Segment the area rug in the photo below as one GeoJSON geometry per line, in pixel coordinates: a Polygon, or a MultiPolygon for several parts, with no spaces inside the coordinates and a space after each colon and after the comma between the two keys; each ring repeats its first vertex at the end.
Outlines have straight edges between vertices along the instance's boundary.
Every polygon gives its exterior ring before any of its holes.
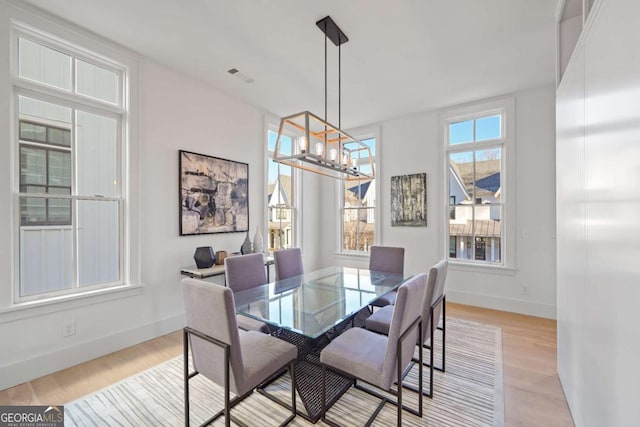
{"type": "MultiPolygon", "coordinates": [[[[405,412],[403,416],[403,426],[504,426],[504,405],[502,339],[501,328],[450,318],[447,323],[446,352],[446,372],[434,371],[434,398],[424,398],[424,417],[420,418],[405,412]]],[[[173,426],[184,425],[182,356],[169,361],[87,396],[65,405],[65,426],[173,426]]],[[[250,426],[276,426],[288,416],[288,411],[259,393],[254,393],[232,410],[233,419],[250,426]]],[[[352,388],[329,411],[328,416],[330,420],[344,426],[359,426],[364,424],[377,405],[379,400],[359,390],[352,388]]],[[[223,389],[199,375],[190,380],[191,400],[191,425],[198,425],[223,407],[223,389]]],[[[268,392],[288,401],[290,386],[288,374],[267,388],[268,392]]],[[[396,407],[387,403],[373,425],[387,426],[396,424],[396,407]]],[[[415,407],[418,394],[406,390],[403,395],[408,406],[415,407]]],[[[440,367],[440,333],[436,334],[435,365],[440,367]]],[[[417,383],[417,366],[412,370],[405,381],[417,383]]],[[[297,416],[290,425],[295,426],[313,425],[297,416]]],[[[424,385],[428,387],[429,371],[425,367],[424,385]]],[[[225,425],[222,418],[212,425],[225,425]]],[[[321,420],[316,425],[325,425],[321,420]]],[[[298,401],[298,408],[304,407],[298,401]]]]}

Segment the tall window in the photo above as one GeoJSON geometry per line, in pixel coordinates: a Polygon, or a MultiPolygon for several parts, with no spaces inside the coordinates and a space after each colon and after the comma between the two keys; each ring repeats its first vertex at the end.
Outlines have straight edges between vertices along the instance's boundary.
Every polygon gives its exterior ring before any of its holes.
{"type": "MultiPolygon", "coordinates": [[[[268,234],[267,238],[268,248],[270,252],[280,249],[296,247],[296,206],[295,193],[296,187],[295,176],[290,166],[274,162],[273,157],[278,133],[269,129],[268,134],[268,151],[267,170],[268,174],[267,185],[267,214],[268,234]]],[[[281,139],[281,149],[286,152],[291,150],[292,138],[283,135],[281,139]]]]}
{"type": "Polygon", "coordinates": [[[123,284],[124,189],[123,154],[124,127],[127,117],[124,67],[103,57],[79,50],[56,39],[21,28],[16,28],[14,41],[17,52],[17,62],[14,67],[15,125],[18,176],[16,189],[19,211],[18,229],[19,265],[18,302],[123,284]]]}
{"type": "MultiPolygon", "coordinates": [[[[375,218],[376,196],[376,184],[375,179],[371,180],[366,180],[362,180],[348,181],[344,181],[342,187],[341,214],[342,213],[341,233],[342,237],[341,248],[343,252],[367,252],[375,241],[375,218]]],[[[371,149],[371,153],[375,158],[375,149],[376,141],[374,137],[360,141],[371,149]]],[[[364,168],[371,168],[367,161],[360,161],[363,165],[363,172],[368,173],[373,172],[364,168]]]]}
{"type": "Polygon", "coordinates": [[[449,258],[464,262],[503,265],[504,208],[505,204],[503,186],[505,157],[504,153],[506,140],[505,133],[505,122],[508,118],[503,110],[493,110],[448,120],[445,124],[447,166],[448,170],[448,200],[449,224],[447,237],[449,258]]]}

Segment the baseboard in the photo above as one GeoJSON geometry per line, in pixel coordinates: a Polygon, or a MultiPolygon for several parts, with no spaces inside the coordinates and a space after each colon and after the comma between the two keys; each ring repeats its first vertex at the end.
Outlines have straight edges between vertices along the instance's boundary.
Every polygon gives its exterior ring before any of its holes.
{"type": "Polygon", "coordinates": [[[584,425],[582,418],[578,410],[578,406],[574,398],[574,394],[569,392],[569,390],[565,388],[563,380],[563,375],[561,375],[561,371],[558,367],[558,376],[560,384],[562,390],[569,409],[569,412],[573,420],[574,426],[579,427],[584,425]]]}
{"type": "Polygon", "coordinates": [[[494,296],[446,289],[447,301],[493,309],[523,314],[552,319],[556,319],[556,306],[554,305],[494,296]]]}
{"type": "MultiPolygon", "coordinates": [[[[0,391],[8,388],[70,367],[160,336],[182,328],[185,324],[184,314],[180,314],[106,336],[82,342],[72,346],[39,355],[0,367],[0,391]]],[[[64,403],[62,402],[50,402],[54,403],[64,403]]]]}

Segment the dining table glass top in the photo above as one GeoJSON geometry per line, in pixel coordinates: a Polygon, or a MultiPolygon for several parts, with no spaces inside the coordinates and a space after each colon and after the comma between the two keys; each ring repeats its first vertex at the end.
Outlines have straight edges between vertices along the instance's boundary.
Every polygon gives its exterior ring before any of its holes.
{"type": "Polygon", "coordinates": [[[262,321],[272,326],[287,329],[311,338],[317,338],[335,326],[355,315],[375,300],[399,287],[408,278],[401,274],[335,266],[277,281],[244,291],[234,293],[237,313],[262,321]]]}

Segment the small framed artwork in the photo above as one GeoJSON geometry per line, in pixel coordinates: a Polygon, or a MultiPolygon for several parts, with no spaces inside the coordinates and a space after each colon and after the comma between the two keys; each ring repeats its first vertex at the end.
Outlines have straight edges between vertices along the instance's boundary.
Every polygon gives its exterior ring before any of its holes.
{"type": "Polygon", "coordinates": [[[397,176],[391,177],[391,226],[398,226],[427,227],[427,184],[426,173],[417,174],[397,176]]]}
{"type": "Polygon", "coordinates": [[[179,150],[179,191],[180,235],[192,235],[237,232],[245,232],[249,230],[249,202],[248,197],[249,171],[248,164],[201,154],[179,150]]]}

